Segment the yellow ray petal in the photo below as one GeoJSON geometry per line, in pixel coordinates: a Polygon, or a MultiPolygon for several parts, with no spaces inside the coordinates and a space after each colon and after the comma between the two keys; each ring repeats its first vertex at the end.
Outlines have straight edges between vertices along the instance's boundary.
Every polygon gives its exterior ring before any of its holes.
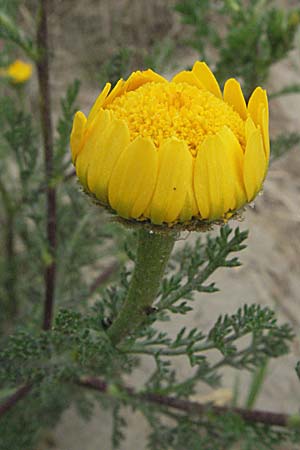
{"type": "Polygon", "coordinates": [[[183,208],[191,178],[192,168],[192,157],[189,151],[186,143],[175,138],[169,138],[162,143],[158,151],[159,161],[159,168],[157,182],[150,207],[150,215],[151,221],[155,224],[161,224],[164,222],[170,223],[176,220],[179,216],[183,208]]]}
{"type": "Polygon", "coordinates": [[[255,130],[249,137],[247,141],[245,154],[244,157],[244,182],[246,190],[247,196],[248,201],[251,201],[255,197],[262,187],[267,165],[263,144],[263,142],[260,130],[255,130]]]}
{"type": "Polygon", "coordinates": [[[231,130],[231,129],[225,126],[222,130],[219,131],[218,135],[221,141],[221,146],[223,153],[221,156],[222,161],[221,162],[223,168],[224,174],[225,187],[228,191],[226,196],[224,196],[224,208],[226,212],[230,210],[232,211],[238,209],[247,202],[246,194],[243,179],[243,162],[244,156],[242,148],[238,140],[231,130]]]}
{"type": "Polygon", "coordinates": [[[192,175],[189,184],[188,182],[187,192],[183,207],[180,213],[179,218],[180,222],[185,222],[199,215],[199,212],[195,197],[195,196],[192,183],[193,181],[193,173],[190,175],[192,175]]]}
{"type": "Polygon", "coordinates": [[[102,106],[105,107],[113,102],[114,99],[122,95],[126,92],[134,90],[146,83],[151,82],[168,82],[165,78],[156,73],[150,69],[144,71],[137,71],[132,73],[126,81],[120,79],[104,101],[102,106]]]}
{"type": "Polygon", "coordinates": [[[257,129],[253,120],[251,117],[248,117],[245,123],[245,132],[246,142],[247,142],[249,138],[252,134],[253,132],[257,131],[257,129]]]}
{"type": "Polygon", "coordinates": [[[240,85],[238,81],[233,78],[226,80],[224,88],[224,101],[231,105],[236,112],[238,112],[242,119],[245,120],[247,119],[247,109],[246,104],[242,90],[240,85]]]}
{"type": "Polygon", "coordinates": [[[199,79],[206,89],[216,96],[220,98],[222,98],[222,94],[218,83],[215,77],[209,68],[206,64],[207,63],[197,61],[194,65],[192,71],[199,79]]]}
{"type": "Polygon", "coordinates": [[[87,126],[88,128],[91,124],[97,113],[101,108],[110,90],[111,86],[111,84],[107,82],[104,88],[96,100],[89,113],[87,121],[87,126]]]}
{"type": "Polygon", "coordinates": [[[167,80],[163,77],[150,69],[149,69],[145,71],[139,71],[133,72],[125,82],[124,84],[123,91],[122,93],[134,90],[143,85],[149,82],[167,82],[167,80]]]}
{"type": "Polygon", "coordinates": [[[262,87],[257,87],[253,92],[249,100],[248,105],[248,111],[253,120],[255,124],[256,125],[260,125],[262,128],[262,124],[259,116],[260,104],[261,106],[261,103],[268,113],[268,101],[266,91],[261,88],[262,87]]]}
{"type": "Polygon", "coordinates": [[[108,192],[110,205],[121,217],[128,218],[140,218],[147,207],[153,194],[157,177],[158,161],[157,151],[151,139],[139,137],[130,144],[121,154],[113,170],[109,183],[109,188],[108,192]]]}
{"type": "Polygon", "coordinates": [[[189,84],[190,85],[195,86],[201,89],[205,89],[205,87],[201,82],[200,80],[193,72],[189,71],[182,71],[173,77],[172,82],[179,83],[180,83],[184,82],[189,84]]]}
{"type": "Polygon", "coordinates": [[[268,111],[264,108],[262,108],[261,117],[263,142],[264,142],[264,147],[266,156],[267,166],[269,162],[270,152],[270,147],[269,128],[269,122],[268,111]]]}
{"type": "Polygon", "coordinates": [[[103,103],[103,107],[105,107],[109,104],[118,96],[122,94],[124,90],[124,86],[125,82],[123,79],[120,79],[116,84],[112,90],[108,95],[104,101],[103,103]]]}
{"type": "Polygon", "coordinates": [[[76,173],[80,181],[86,189],[88,188],[87,183],[87,170],[90,163],[93,158],[93,155],[97,152],[98,146],[98,142],[101,138],[102,133],[103,133],[110,122],[111,118],[111,112],[106,110],[100,110],[95,118],[93,126],[89,131],[89,135],[85,137],[85,141],[82,148],[77,157],[76,162],[76,173]]]}
{"type": "Polygon", "coordinates": [[[112,119],[103,132],[99,137],[95,146],[95,151],[90,158],[90,161],[87,172],[87,183],[89,191],[95,194],[98,199],[105,203],[108,203],[108,185],[114,167],[120,155],[130,142],[130,136],[127,124],[122,120],[112,119]]]}
{"type": "Polygon", "coordinates": [[[75,163],[76,158],[81,148],[81,145],[85,127],[87,120],[85,116],[81,111],[77,111],[74,117],[73,125],[70,140],[72,159],[73,163],[75,163]]]}
{"type": "Polygon", "coordinates": [[[259,126],[261,130],[263,139],[264,147],[267,163],[269,162],[270,149],[269,134],[269,114],[268,101],[266,91],[259,87],[257,87],[254,91],[249,100],[248,106],[248,110],[256,126],[259,126]]]}
{"type": "Polygon", "coordinates": [[[224,172],[227,170],[226,159],[226,155],[223,153],[222,142],[217,135],[207,137],[200,146],[197,155],[195,167],[194,182],[194,190],[199,210],[202,218],[212,220],[222,218],[226,212],[225,203],[228,208],[229,199],[230,195],[229,186],[226,181],[224,172]]]}
{"type": "Polygon", "coordinates": [[[145,77],[151,82],[164,82],[162,83],[168,82],[164,77],[159,74],[158,74],[151,69],[148,69],[142,72],[144,77],[145,77]]]}

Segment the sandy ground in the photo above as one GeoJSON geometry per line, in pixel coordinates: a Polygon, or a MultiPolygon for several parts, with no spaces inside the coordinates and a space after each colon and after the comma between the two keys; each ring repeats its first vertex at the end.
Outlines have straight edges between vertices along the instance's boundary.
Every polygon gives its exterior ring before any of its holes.
{"type": "MultiPolygon", "coordinates": [[[[215,321],[220,314],[233,312],[245,303],[259,303],[263,305],[269,305],[277,311],[278,318],[283,322],[289,321],[294,327],[297,337],[292,345],[290,355],[272,362],[268,371],[268,377],[256,406],[274,411],[295,412],[299,410],[300,402],[300,386],[294,370],[295,365],[300,356],[299,328],[300,318],[300,266],[299,262],[300,244],[300,209],[299,205],[300,185],[299,147],[272,165],[264,189],[264,195],[258,198],[254,209],[249,208],[241,226],[250,230],[248,248],[240,255],[243,265],[239,268],[229,270],[221,269],[212,279],[217,282],[221,292],[211,295],[198,295],[194,304],[196,309],[184,318],[174,318],[168,326],[169,333],[175,333],[182,324],[207,330],[215,321]]],[[[72,407],[63,416],[61,423],[49,435],[54,450],[111,450],[110,438],[111,422],[109,414],[97,408],[91,421],[87,423],[80,419],[72,407]]],[[[281,130],[300,131],[300,95],[280,97],[271,102],[271,134],[276,136],[281,130]]],[[[300,50],[293,52],[288,59],[273,67],[269,83],[270,92],[290,83],[300,82],[300,50]]],[[[122,446],[122,450],[143,450],[145,446],[145,436],[148,430],[148,425],[139,413],[133,413],[127,409],[124,414],[129,425],[127,439],[122,446]]],[[[141,369],[129,382],[137,386],[152,367],[152,362],[145,358],[141,369]]],[[[236,374],[231,370],[224,370],[223,387],[232,389],[236,374]]],[[[97,93],[84,88],[80,97],[84,110],[97,93]]],[[[184,359],[177,359],[176,366],[183,377],[190,370],[184,359]]],[[[241,399],[246,392],[248,374],[243,374],[241,399]]],[[[199,396],[211,391],[203,385],[199,385],[199,396]]],[[[43,444],[39,450],[49,448],[43,444]]],[[[195,239],[191,234],[188,239],[195,239]]]]}

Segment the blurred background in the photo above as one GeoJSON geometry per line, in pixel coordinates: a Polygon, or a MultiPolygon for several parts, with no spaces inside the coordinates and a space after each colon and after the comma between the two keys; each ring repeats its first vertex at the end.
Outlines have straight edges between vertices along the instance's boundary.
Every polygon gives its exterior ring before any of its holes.
{"type": "MultiPolygon", "coordinates": [[[[194,304],[195,312],[164,325],[173,335],[184,323],[208,330],[220,314],[233,312],[243,304],[256,302],[274,308],[280,320],[291,323],[297,335],[292,345],[291,354],[272,363],[267,370],[267,378],[256,404],[260,408],[289,412],[299,410],[300,390],[294,367],[300,356],[299,334],[300,314],[300,176],[299,142],[300,135],[300,1],[261,1],[141,0],[52,0],[50,4],[49,33],[51,52],[51,83],[54,119],[59,118],[61,98],[75,78],[82,80],[76,103],[86,114],[106,81],[116,82],[121,76],[125,78],[131,71],[150,67],[170,79],[177,71],[188,68],[198,59],[206,59],[221,83],[230,76],[240,79],[245,93],[249,95],[256,85],[262,85],[270,95],[270,125],[273,144],[273,160],[263,193],[247,211],[241,227],[251,230],[247,250],[241,254],[242,266],[227,273],[225,269],[218,272],[216,281],[221,290],[218,294],[202,295],[194,304]]],[[[65,412],[59,425],[41,438],[38,450],[93,450],[110,448],[111,416],[99,408],[89,422],[84,422],[72,407],[65,412]]],[[[127,411],[128,434],[121,450],[143,449],[148,426],[141,414],[127,411]]],[[[30,0],[19,3],[17,18],[21,26],[28,32],[32,31],[36,2],[30,0]]],[[[234,385],[237,381],[232,370],[228,368],[225,372],[220,400],[226,403],[233,394],[234,385]]],[[[37,105],[36,73],[26,85],[26,100],[34,113],[37,105]]],[[[140,386],[151,368],[150,360],[145,360],[140,368],[129,381],[131,385],[140,386]]],[[[13,55],[19,56],[15,49],[5,49],[0,61],[3,67],[13,55]]],[[[240,396],[245,395],[249,374],[240,374],[240,396]]],[[[100,267],[105,267],[117,256],[108,248],[100,267]]],[[[178,370],[184,376],[189,369],[183,359],[177,358],[178,370]]],[[[75,179],[69,179],[69,190],[77,195],[78,189],[75,179]]],[[[208,392],[207,386],[194,399],[201,401],[208,392]]],[[[18,2],[6,2],[2,2],[6,9],[13,8],[18,2]]],[[[182,239],[195,239],[192,233],[182,239]]]]}

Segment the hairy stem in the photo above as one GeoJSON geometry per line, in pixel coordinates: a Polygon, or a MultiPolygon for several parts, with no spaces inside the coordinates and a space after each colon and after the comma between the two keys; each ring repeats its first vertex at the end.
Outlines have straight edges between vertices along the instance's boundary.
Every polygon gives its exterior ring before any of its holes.
{"type": "Polygon", "coordinates": [[[125,337],[137,328],[143,321],[149,312],[149,309],[156,298],[162,276],[174,244],[175,236],[172,232],[162,234],[142,229],[139,232],[136,264],[126,299],[122,308],[118,316],[108,331],[109,337],[115,346],[125,337]]]}
{"type": "Polygon", "coordinates": [[[40,0],[40,6],[37,31],[37,43],[39,47],[39,58],[37,64],[41,121],[44,152],[46,189],[47,207],[47,237],[50,260],[47,264],[44,275],[45,281],[45,295],[44,306],[43,329],[48,330],[51,326],[53,312],[55,288],[56,266],[55,260],[56,246],[56,188],[51,186],[51,182],[53,173],[53,138],[51,112],[51,106],[49,76],[49,59],[48,36],[48,22],[47,18],[48,14],[48,0],[40,0]]]}

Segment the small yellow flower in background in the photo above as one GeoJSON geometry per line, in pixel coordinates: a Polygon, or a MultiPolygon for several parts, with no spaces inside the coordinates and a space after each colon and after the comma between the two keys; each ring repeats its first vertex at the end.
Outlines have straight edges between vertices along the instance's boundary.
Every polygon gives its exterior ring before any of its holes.
{"type": "Polygon", "coordinates": [[[125,219],[148,220],[157,225],[187,222],[193,219],[212,221],[225,218],[248,202],[252,201],[261,189],[267,171],[269,159],[268,102],[266,92],[257,86],[246,105],[240,85],[233,77],[225,83],[223,95],[213,74],[204,62],[196,62],[192,70],[179,72],[170,82],[151,70],[134,72],[126,81],[120,80],[110,92],[111,85],[107,83],[87,117],[80,110],[75,115],[71,137],[72,156],[78,178],[86,191],[94,195],[101,203],[110,207],[125,219]]]}
{"type": "Polygon", "coordinates": [[[11,64],[8,67],[0,69],[0,75],[3,76],[8,77],[12,82],[16,84],[20,84],[26,82],[32,75],[32,65],[21,60],[17,59],[11,64]]]}

